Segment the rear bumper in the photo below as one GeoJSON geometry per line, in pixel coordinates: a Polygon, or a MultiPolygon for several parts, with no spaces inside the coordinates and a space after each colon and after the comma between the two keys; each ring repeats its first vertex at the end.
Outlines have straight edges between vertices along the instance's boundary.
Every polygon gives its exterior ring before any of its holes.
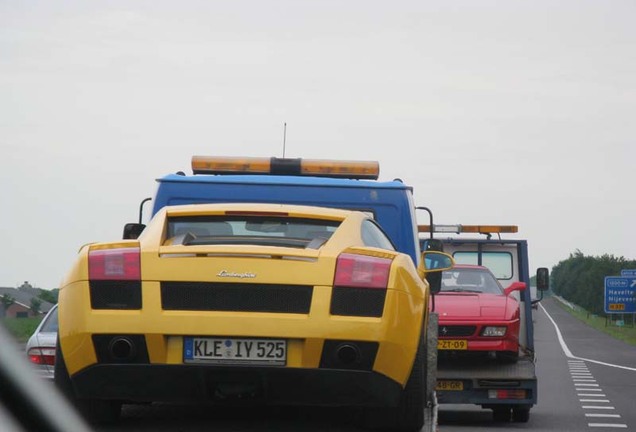
{"type": "Polygon", "coordinates": [[[508,351],[517,352],[519,348],[517,340],[468,340],[468,351],[508,351]]]}
{"type": "Polygon", "coordinates": [[[397,406],[402,390],[401,385],[382,374],[369,371],[334,370],[274,367],[228,367],[205,365],[128,365],[102,364],[89,367],[71,377],[79,398],[114,399],[135,402],[149,401],[203,403],[253,403],[273,405],[350,406],[397,406]]]}

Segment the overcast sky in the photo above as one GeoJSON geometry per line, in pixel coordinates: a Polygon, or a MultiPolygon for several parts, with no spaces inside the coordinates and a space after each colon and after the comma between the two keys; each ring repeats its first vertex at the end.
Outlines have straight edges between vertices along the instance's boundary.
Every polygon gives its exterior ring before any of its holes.
{"type": "Polygon", "coordinates": [[[436,223],[517,224],[520,238],[529,239],[531,268],[554,265],[578,249],[586,255],[610,254],[636,260],[634,165],[636,158],[636,1],[403,1],[256,1],[4,1],[0,1],[0,286],[15,287],[27,280],[40,288],[56,288],[83,243],[120,239],[124,223],[137,221],[139,201],[154,193],[157,177],[180,170],[190,173],[191,155],[283,156],[283,123],[287,123],[286,157],[379,160],[382,181],[398,177],[414,187],[416,204],[434,209],[436,223]]]}

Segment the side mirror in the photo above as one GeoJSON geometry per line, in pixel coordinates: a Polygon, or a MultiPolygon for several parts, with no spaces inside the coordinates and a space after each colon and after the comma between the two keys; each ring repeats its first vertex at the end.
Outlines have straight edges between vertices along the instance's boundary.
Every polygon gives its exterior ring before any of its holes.
{"type": "Polygon", "coordinates": [[[421,255],[421,264],[426,272],[436,271],[440,272],[446,270],[448,270],[452,268],[454,264],[454,260],[451,255],[443,252],[435,251],[424,251],[421,255]]]}
{"type": "Polygon", "coordinates": [[[538,268],[537,271],[536,278],[536,282],[537,290],[541,291],[545,291],[549,289],[549,272],[548,268],[538,268]]]}
{"type": "Polygon", "coordinates": [[[425,277],[430,286],[430,289],[433,294],[437,294],[441,289],[441,280],[443,271],[451,269],[454,264],[453,258],[448,254],[436,251],[423,251],[421,257],[419,273],[425,277]]]}
{"type": "Polygon", "coordinates": [[[124,226],[123,235],[123,239],[137,239],[142,233],[146,226],[145,224],[137,223],[128,223],[124,226]]]}
{"type": "Polygon", "coordinates": [[[514,282],[506,288],[504,290],[505,295],[507,296],[511,294],[512,292],[517,291],[522,291],[526,289],[526,283],[522,282],[514,282]]]}

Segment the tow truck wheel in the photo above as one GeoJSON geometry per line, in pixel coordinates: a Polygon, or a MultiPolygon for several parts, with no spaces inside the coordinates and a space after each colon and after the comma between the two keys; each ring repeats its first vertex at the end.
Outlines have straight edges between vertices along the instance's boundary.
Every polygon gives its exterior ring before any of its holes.
{"type": "Polygon", "coordinates": [[[92,423],[113,423],[119,419],[121,411],[121,403],[117,401],[107,400],[81,399],[77,397],[71,380],[67,370],[58,338],[56,345],[56,349],[54,369],[54,381],[56,386],[60,391],[78,410],[85,418],[88,421],[92,423]]]}
{"type": "Polygon", "coordinates": [[[513,408],[512,411],[512,418],[514,422],[523,423],[527,423],[529,419],[530,412],[530,408],[524,408],[520,407],[518,408],[513,408]]]}
{"type": "Polygon", "coordinates": [[[493,411],[493,421],[498,422],[509,422],[511,419],[511,408],[507,406],[503,406],[501,407],[497,407],[492,409],[493,411]]]}
{"type": "Polygon", "coordinates": [[[417,432],[421,430],[424,424],[424,410],[426,405],[427,389],[427,382],[426,378],[427,370],[427,355],[426,332],[423,328],[411,373],[404,389],[402,393],[399,405],[394,408],[370,408],[365,410],[364,421],[364,426],[371,429],[401,432],[417,432]]]}

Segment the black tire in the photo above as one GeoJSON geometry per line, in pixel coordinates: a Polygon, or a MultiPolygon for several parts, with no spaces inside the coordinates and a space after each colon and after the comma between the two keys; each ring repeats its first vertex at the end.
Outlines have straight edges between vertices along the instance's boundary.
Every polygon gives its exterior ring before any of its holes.
{"type": "Polygon", "coordinates": [[[511,408],[507,406],[504,406],[500,407],[492,408],[493,414],[493,421],[502,423],[505,422],[510,422],[511,418],[511,408]]]}
{"type": "Polygon", "coordinates": [[[530,413],[530,409],[529,408],[521,407],[516,407],[512,409],[512,419],[514,422],[521,423],[527,423],[529,420],[530,413]]]}
{"type": "Polygon", "coordinates": [[[426,403],[427,387],[426,370],[427,372],[427,355],[426,332],[422,331],[420,338],[418,350],[416,354],[412,370],[406,385],[402,393],[399,405],[394,408],[371,408],[365,411],[365,426],[372,429],[378,429],[387,431],[404,432],[417,432],[421,430],[424,424],[425,418],[424,411],[426,403]]]}
{"type": "Polygon", "coordinates": [[[54,382],[59,391],[74,405],[76,401],[75,393],[73,387],[72,382],[68,373],[60,346],[59,336],[56,343],[55,361],[54,366],[54,382]]]}
{"type": "Polygon", "coordinates": [[[122,402],[111,400],[83,399],[78,398],[76,394],[69,374],[66,367],[65,362],[58,338],[56,345],[56,351],[54,369],[54,382],[57,388],[82,415],[89,422],[96,424],[107,424],[115,422],[120,418],[122,402]]]}
{"type": "Polygon", "coordinates": [[[114,400],[85,399],[80,401],[81,406],[81,410],[84,414],[86,419],[93,424],[112,424],[117,422],[120,419],[122,403],[118,401],[114,400]]]}

